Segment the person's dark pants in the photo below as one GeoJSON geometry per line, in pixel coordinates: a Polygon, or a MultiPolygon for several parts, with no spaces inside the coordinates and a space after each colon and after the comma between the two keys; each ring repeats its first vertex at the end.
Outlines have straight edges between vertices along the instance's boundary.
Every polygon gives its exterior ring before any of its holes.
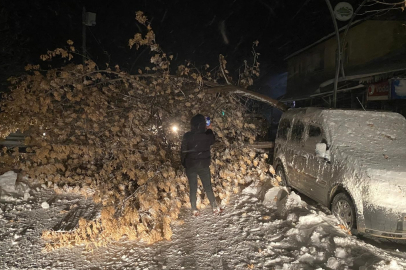
{"type": "Polygon", "coordinates": [[[186,170],[186,174],[189,182],[190,194],[190,199],[192,210],[196,210],[196,205],[197,183],[197,176],[199,176],[203,185],[204,189],[212,207],[214,208],[217,207],[216,201],[214,195],[211,184],[211,177],[210,168],[208,167],[198,168],[200,167],[197,167],[193,168],[187,168],[186,170]]]}

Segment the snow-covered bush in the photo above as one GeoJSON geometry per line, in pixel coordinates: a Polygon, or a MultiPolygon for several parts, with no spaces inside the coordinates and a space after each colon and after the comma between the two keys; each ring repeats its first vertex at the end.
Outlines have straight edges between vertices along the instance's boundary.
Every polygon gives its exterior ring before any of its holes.
{"type": "MultiPolygon", "coordinates": [[[[51,240],[47,249],[80,244],[99,246],[124,236],[152,243],[159,240],[172,238],[171,222],[177,219],[182,206],[190,207],[187,180],[180,163],[179,149],[183,133],[189,130],[191,117],[198,113],[211,116],[217,141],[212,150],[213,161],[211,167],[215,194],[222,203],[227,204],[231,194],[239,192],[239,187],[248,183],[265,179],[270,166],[266,164],[266,154],[258,154],[246,145],[254,141],[260,129],[248,121],[246,108],[238,97],[228,94],[205,94],[205,84],[216,84],[216,78],[225,71],[224,67],[214,73],[198,71],[187,66],[180,66],[176,75],[169,74],[170,59],[155,42],[154,33],[142,13],[137,13],[137,19],[147,27],[148,33],[144,38],[139,34],[129,41],[129,46],[149,46],[154,54],[151,59],[152,67],[147,67],[135,76],[120,70],[118,66],[101,70],[90,60],[83,65],[70,63],[56,69],[40,70],[38,66],[27,66],[27,75],[13,79],[12,91],[4,97],[2,106],[0,134],[4,137],[14,130],[26,131],[30,135],[25,141],[30,147],[26,153],[14,154],[14,161],[30,177],[54,187],[57,192],[75,192],[94,197],[94,201],[103,205],[101,217],[96,220],[80,220],[78,229],[72,232],[64,233],[50,231],[44,232],[44,238],[51,240]]],[[[74,49],[72,41],[68,41],[69,49],[58,49],[47,53],[41,58],[48,61],[58,55],[70,61],[74,49]]],[[[198,208],[209,204],[207,198],[198,196],[198,208]]],[[[257,67],[250,70],[257,72],[257,67]]]]}

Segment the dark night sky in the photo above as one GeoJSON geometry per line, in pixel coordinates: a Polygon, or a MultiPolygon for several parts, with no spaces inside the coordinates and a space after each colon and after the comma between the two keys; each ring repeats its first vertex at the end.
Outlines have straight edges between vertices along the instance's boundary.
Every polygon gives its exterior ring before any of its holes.
{"type": "MultiPolygon", "coordinates": [[[[128,47],[128,40],[136,33],[143,29],[135,20],[135,11],[142,10],[152,22],[152,27],[156,34],[157,41],[166,52],[175,56],[177,65],[185,60],[190,60],[198,66],[206,63],[217,66],[219,53],[225,55],[232,68],[236,69],[246,59],[250,58],[252,41],[259,40],[259,47],[255,49],[261,54],[259,61],[263,70],[275,69],[279,70],[283,69],[283,57],[317,40],[333,31],[333,26],[328,9],[324,0],[210,0],[203,1],[189,0],[137,0],[127,1],[117,0],[113,1],[93,0],[78,1],[72,0],[57,1],[53,0],[4,0],[0,5],[1,12],[0,29],[3,33],[1,45],[4,51],[13,50],[6,56],[22,63],[39,63],[39,55],[66,44],[66,40],[70,39],[74,41],[77,49],[81,49],[81,14],[83,5],[88,11],[97,13],[97,26],[87,28],[87,45],[90,57],[100,65],[108,62],[112,65],[119,64],[123,69],[134,72],[139,64],[143,66],[145,60],[149,59],[149,54],[141,49],[137,51],[128,47]],[[221,30],[222,26],[229,43],[225,43],[221,30]]],[[[361,1],[353,0],[354,6],[361,1]]]]}

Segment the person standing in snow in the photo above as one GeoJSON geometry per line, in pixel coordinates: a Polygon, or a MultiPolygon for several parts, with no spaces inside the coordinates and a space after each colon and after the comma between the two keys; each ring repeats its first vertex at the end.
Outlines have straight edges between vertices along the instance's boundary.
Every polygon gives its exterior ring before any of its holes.
{"type": "Polygon", "coordinates": [[[196,207],[197,180],[197,176],[199,176],[203,185],[204,189],[215,214],[220,213],[220,209],[217,205],[212,188],[211,181],[210,165],[211,159],[210,150],[210,146],[214,143],[215,139],[213,132],[211,128],[211,124],[207,127],[205,116],[198,114],[191,119],[191,131],[184,134],[181,146],[181,161],[186,170],[186,174],[188,179],[190,191],[190,199],[193,215],[197,216],[200,214],[196,207]]]}

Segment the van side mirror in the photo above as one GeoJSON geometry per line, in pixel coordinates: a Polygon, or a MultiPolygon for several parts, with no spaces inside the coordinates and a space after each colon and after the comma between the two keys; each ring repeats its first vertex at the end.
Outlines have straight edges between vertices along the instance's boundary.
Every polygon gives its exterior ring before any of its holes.
{"type": "Polygon", "coordinates": [[[329,161],[330,157],[330,152],[331,151],[327,150],[327,144],[325,143],[317,143],[316,145],[315,154],[316,152],[316,157],[322,158],[328,161],[329,161]]]}

